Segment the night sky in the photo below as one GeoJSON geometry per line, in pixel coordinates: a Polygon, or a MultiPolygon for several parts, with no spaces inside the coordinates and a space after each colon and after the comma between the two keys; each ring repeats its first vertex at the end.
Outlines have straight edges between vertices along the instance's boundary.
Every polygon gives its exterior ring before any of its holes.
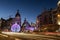
{"type": "Polygon", "coordinates": [[[35,24],[36,18],[40,13],[41,15],[41,13],[45,7],[46,8],[48,9],[51,8],[56,8],[58,0],[0,0],[0,18],[3,17],[1,18],[7,19],[11,16],[12,17],[14,17],[17,11],[18,8],[21,16],[22,21],[21,19],[22,23],[24,20],[24,18],[27,18],[28,22],[31,22],[29,23],[34,22],[35,24]]]}

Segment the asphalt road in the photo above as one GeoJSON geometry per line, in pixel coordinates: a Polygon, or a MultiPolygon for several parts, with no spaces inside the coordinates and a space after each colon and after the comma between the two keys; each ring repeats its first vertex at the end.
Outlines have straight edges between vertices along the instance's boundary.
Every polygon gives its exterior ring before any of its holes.
{"type": "Polygon", "coordinates": [[[1,35],[0,40],[60,40],[60,37],[47,35],[43,35],[33,34],[24,33],[20,33],[8,32],[2,32],[3,34],[2,35],[0,34],[1,35]]]}
{"type": "Polygon", "coordinates": [[[0,34],[0,40],[16,40],[13,38],[11,38],[6,35],[0,34]]]}

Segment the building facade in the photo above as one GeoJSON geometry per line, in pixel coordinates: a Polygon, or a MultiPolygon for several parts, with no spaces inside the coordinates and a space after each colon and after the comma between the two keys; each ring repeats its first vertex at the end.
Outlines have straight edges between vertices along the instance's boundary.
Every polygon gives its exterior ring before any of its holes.
{"type": "Polygon", "coordinates": [[[28,27],[32,27],[31,26],[27,20],[26,19],[25,17],[23,24],[22,25],[22,32],[26,31],[28,27]]]}
{"type": "Polygon", "coordinates": [[[60,1],[58,1],[57,7],[53,9],[51,8],[48,10],[43,11],[40,15],[37,16],[37,18],[36,23],[38,27],[40,27],[41,30],[46,30],[50,32],[55,31],[59,29],[60,21],[60,1]]]}
{"type": "Polygon", "coordinates": [[[2,18],[1,17],[2,22],[1,25],[1,29],[9,29],[7,30],[11,31],[11,26],[16,23],[19,25],[20,25],[21,28],[21,16],[18,9],[14,18],[11,17],[6,20],[2,18]]]}

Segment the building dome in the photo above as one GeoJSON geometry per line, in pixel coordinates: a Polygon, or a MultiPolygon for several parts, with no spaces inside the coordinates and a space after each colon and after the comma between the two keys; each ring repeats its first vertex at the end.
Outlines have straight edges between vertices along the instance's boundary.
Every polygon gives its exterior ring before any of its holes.
{"type": "Polygon", "coordinates": [[[20,18],[19,10],[17,10],[17,12],[15,16],[15,17],[19,16],[20,18]]]}

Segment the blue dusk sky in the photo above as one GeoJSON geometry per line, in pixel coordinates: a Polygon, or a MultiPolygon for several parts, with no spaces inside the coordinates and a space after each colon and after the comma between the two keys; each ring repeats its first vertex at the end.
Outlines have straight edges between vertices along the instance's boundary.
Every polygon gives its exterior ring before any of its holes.
{"type": "Polygon", "coordinates": [[[21,20],[23,23],[24,19],[25,17],[28,21],[28,22],[32,23],[31,22],[35,23],[36,22],[36,18],[40,13],[41,15],[41,13],[45,7],[46,8],[48,9],[51,8],[55,8],[57,5],[58,0],[0,0],[0,18],[3,17],[1,18],[8,19],[10,17],[8,16],[15,17],[15,15],[17,11],[18,8],[21,16],[21,20]]]}

